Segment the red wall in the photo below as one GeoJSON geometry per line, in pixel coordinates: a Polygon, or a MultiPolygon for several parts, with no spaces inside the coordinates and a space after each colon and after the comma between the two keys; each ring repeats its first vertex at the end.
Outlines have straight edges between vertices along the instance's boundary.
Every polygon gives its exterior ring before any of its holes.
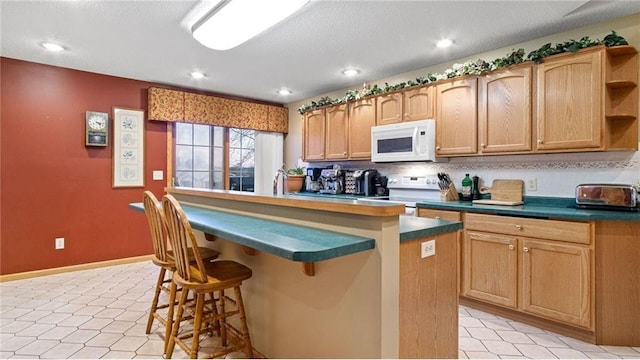
{"type": "Polygon", "coordinates": [[[0,274],[6,274],[136,256],[152,253],[151,239],[144,214],[128,209],[128,203],[142,201],[142,190],[149,189],[159,196],[163,194],[165,181],[152,181],[152,170],[164,170],[166,179],[166,123],[145,121],[145,188],[112,188],[112,136],[107,148],[88,148],[84,146],[84,120],[86,111],[108,112],[112,120],[112,106],[143,109],[147,112],[147,88],[155,84],[21,61],[0,57],[1,80],[0,145],[0,274]],[[55,237],[65,237],[65,250],[54,250],[55,237]]]}

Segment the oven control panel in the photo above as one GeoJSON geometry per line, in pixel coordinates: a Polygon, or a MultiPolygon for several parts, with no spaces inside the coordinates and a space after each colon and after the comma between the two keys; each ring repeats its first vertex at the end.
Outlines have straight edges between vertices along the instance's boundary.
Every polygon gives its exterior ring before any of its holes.
{"type": "Polygon", "coordinates": [[[437,175],[433,174],[434,175],[389,175],[388,180],[387,187],[390,189],[416,189],[435,190],[439,190],[438,181],[437,175]]]}

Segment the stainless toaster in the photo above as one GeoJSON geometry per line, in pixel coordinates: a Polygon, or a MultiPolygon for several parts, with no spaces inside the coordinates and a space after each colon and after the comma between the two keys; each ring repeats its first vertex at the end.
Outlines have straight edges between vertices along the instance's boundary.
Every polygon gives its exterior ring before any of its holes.
{"type": "Polygon", "coordinates": [[[581,184],[576,187],[575,196],[576,206],[583,208],[591,208],[619,210],[638,210],[638,196],[636,188],[632,185],[626,184],[581,184]]]}

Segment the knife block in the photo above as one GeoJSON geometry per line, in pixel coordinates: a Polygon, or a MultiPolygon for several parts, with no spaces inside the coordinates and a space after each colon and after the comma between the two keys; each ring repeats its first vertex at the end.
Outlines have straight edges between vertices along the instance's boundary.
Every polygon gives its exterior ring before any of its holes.
{"type": "Polygon", "coordinates": [[[456,188],[454,184],[452,182],[446,190],[440,190],[441,200],[448,201],[455,201],[459,200],[459,196],[456,188]]]}

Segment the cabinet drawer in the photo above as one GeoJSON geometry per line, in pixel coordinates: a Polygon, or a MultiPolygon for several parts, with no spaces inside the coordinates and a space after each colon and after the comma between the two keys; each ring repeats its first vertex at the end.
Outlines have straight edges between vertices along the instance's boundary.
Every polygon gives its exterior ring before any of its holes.
{"type": "Polygon", "coordinates": [[[522,218],[481,214],[467,213],[465,217],[464,228],[471,230],[478,230],[487,232],[544,239],[556,240],[575,243],[586,244],[590,244],[591,238],[591,226],[589,223],[566,221],[522,218]]]}
{"type": "Polygon", "coordinates": [[[461,221],[461,216],[460,212],[434,209],[418,208],[418,216],[421,217],[438,219],[454,221],[461,221]]]}

